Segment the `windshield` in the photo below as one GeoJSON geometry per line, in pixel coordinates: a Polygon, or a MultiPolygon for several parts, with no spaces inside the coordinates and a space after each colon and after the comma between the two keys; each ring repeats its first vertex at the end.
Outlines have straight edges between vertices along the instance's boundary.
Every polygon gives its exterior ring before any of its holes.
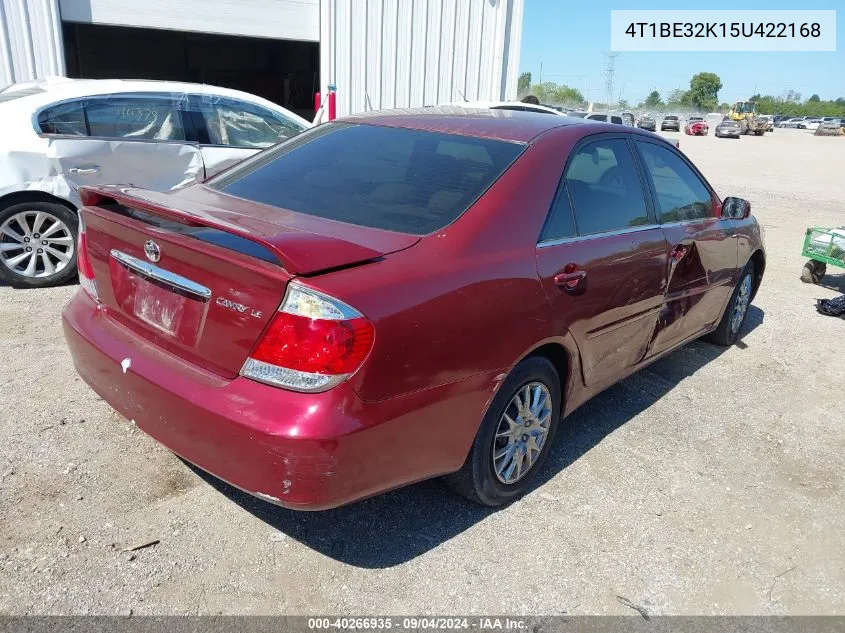
{"type": "Polygon", "coordinates": [[[473,204],[524,150],[525,145],[506,141],[365,124],[330,123],[322,125],[246,160],[206,183],[212,188],[237,197],[301,213],[358,225],[418,235],[429,233],[450,224],[473,204]]]}
{"type": "Polygon", "coordinates": [[[750,113],[754,112],[754,102],[738,102],[736,106],[736,111],[741,114],[750,113]]]}

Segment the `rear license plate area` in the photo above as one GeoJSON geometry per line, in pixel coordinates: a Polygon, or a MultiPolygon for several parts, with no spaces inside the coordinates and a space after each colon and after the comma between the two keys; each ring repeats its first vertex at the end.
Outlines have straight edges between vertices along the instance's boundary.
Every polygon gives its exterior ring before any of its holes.
{"type": "Polygon", "coordinates": [[[112,286],[117,306],[125,317],[145,327],[172,338],[187,346],[195,346],[199,338],[205,318],[208,302],[184,291],[130,269],[112,259],[110,263],[112,286]]]}

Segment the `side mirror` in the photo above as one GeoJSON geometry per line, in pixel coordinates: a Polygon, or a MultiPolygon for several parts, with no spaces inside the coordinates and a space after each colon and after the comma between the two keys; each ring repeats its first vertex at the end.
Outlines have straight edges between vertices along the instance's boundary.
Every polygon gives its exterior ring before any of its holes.
{"type": "Polygon", "coordinates": [[[751,207],[750,202],[744,199],[736,197],[728,197],[723,200],[722,204],[721,217],[731,219],[743,219],[748,218],[751,212],[751,207]]]}

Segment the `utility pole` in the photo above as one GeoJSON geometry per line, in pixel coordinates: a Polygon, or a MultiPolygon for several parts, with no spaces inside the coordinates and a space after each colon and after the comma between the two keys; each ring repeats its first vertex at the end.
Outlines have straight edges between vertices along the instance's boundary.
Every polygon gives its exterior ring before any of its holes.
{"type": "Polygon", "coordinates": [[[541,85],[542,83],[542,75],[543,67],[543,63],[541,60],[540,65],[540,69],[539,73],[538,84],[541,85]]]}
{"type": "Polygon", "coordinates": [[[605,71],[605,107],[609,107],[614,98],[614,83],[615,61],[620,54],[617,52],[604,53],[607,58],[607,65],[605,71]]]}

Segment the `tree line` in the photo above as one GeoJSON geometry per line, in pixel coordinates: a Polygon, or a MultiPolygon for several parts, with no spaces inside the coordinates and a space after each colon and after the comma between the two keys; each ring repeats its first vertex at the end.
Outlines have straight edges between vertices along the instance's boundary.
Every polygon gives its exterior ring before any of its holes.
{"type": "MultiPolygon", "coordinates": [[[[673,110],[695,110],[701,112],[728,111],[732,105],[718,100],[718,94],[722,87],[722,82],[717,74],[709,72],[701,72],[694,75],[687,90],[677,89],[668,92],[665,101],[657,90],[653,90],[644,101],[636,105],[638,109],[662,111],[673,110]]],[[[792,116],[828,116],[845,118],[845,96],[831,101],[823,101],[815,94],[805,101],[801,101],[801,94],[790,90],[781,97],[754,95],[746,100],[756,102],[758,113],[765,114],[780,114],[792,116]]],[[[541,103],[574,107],[586,107],[587,101],[578,89],[550,82],[532,84],[532,73],[526,72],[521,74],[518,80],[518,96],[521,98],[529,94],[535,95],[541,103]]],[[[617,108],[626,109],[630,107],[627,101],[621,100],[615,104],[593,104],[597,108],[617,108]]]]}

